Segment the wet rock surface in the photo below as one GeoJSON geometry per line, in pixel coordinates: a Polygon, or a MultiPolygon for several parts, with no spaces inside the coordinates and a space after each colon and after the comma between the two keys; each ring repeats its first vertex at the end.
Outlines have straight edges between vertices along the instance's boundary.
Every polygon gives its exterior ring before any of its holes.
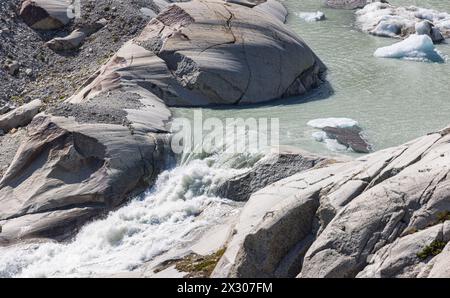
{"type": "Polygon", "coordinates": [[[279,152],[269,154],[254,165],[248,172],[227,181],[218,187],[217,195],[236,201],[247,201],[252,194],[261,189],[277,181],[290,176],[296,173],[308,170],[315,167],[319,167],[328,163],[335,162],[333,159],[312,154],[293,147],[282,147],[279,152]]]}
{"type": "Polygon", "coordinates": [[[371,146],[363,136],[362,133],[362,129],[356,126],[357,127],[348,127],[344,128],[334,127],[325,127],[321,129],[326,133],[329,138],[337,140],[338,143],[343,145],[351,149],[357,153],[371,153],[371,146]]]}

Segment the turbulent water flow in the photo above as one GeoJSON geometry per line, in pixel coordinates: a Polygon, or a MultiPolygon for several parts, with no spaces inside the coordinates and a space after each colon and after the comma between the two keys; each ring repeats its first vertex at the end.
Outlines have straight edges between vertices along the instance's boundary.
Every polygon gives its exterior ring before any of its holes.
{"type": "Polygon", "coordinates": [[[86,225],[70,243],[61,244],[55,243],[31,244],[18,247],[0,248],[0,277],[16,276],[21,277],[75,277],[108,276],[122,272],[129,272],[157,256],[173,248],[179,247],[189,242],[197,230],[221,223],[221,219],[236,211],[236,203],[214,196],[214,188],[222,181],[245,170],[242,165],[250,164],[257,160],[256,156],[214,154],[203,158],[184,158],[185,162],[160,174],[154,187],[144,194],[118,210],[110,213],[105,219],[98,220],[86,225]]]}

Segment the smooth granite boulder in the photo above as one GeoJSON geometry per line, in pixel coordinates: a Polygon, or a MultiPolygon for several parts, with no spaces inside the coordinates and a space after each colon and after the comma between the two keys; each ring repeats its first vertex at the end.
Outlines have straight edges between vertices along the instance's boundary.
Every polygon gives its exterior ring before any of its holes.
{"type": "Polygon", "coordinates": [[[195,0],[190,2],[172,4],[153,19],[139,36],[124,45],[117,53],[89,82],[76,96],[77,100],[88,99],[97,93],[115,89],[125,85],[142,87],[159,97],[169,106],[198,106],[220,104],[246,104],[263,102],[283,97],[303,94],[320,84],[324,78],[325,66],[309,47],[295,34],[283,24],[286,13],[284,8],[275,0],[252,7],[215,0],[195,0]]]}

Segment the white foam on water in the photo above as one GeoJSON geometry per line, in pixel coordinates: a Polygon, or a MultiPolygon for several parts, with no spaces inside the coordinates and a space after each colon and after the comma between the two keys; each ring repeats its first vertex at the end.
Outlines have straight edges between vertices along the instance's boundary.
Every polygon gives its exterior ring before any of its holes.
{"type": "Polygon", "coordinates": [[[130,272],[159,255],[188,243],[193,237],[198,236],[198,231],[221,223],[224,218],[236,212],[236,203],[215,196],[214,191],[221,182],[245,171],[264,154],[226,154],[219,151],[208,154],[187,154],[181,165],[160,174],[154,186],[143,195],[117,210],[110,213],[106,218],[94,221],[84,226],[70,243],[45,242],[0,248],[0,277],[84,277],[107,276],[123,272],[130,272]]]}
{"type": "Polygon", "coordinates": [[[111,213],[104,219],[87,224],[79,233],[72,242],[65,244],[54,243],[32,244],[0,249],[0,276],[39,277],[76,277],[81,276],[86,277],[112,274],[125,271],[130,271],[173,247],[189,240],[189,236],[191,232],[201,227],[213,224],[226,213],[230,212],[229,201],[214,196],[212,192],[219,182],[240,170],[216,168],[210,165],[210,159],[192,161],[188,165],[182,166],[163,172],[159,177],[154,187],[141,198],[137,198],[124,207],[111,213]],[[215,209],[216,213],[197,220],[197,216],[209,207],[215,209]]]}
{"type": "Polygon", "coordinates": [[[393,58],[420,61],[442,62],[446,59],[436,49],[431,38],[426,35],[419,35],[413,34],[406,39],[400,42],[394,44],[390,46],[380,48],[375,51],[374,56],[382,58],[393,58]]]}

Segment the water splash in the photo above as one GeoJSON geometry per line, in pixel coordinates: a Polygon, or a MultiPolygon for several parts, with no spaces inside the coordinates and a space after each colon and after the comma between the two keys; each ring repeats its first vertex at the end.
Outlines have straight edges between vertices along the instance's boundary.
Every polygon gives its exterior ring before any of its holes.
{"type": "Polygon", "coordinates": [[[219,219],[233,210],[232,202],[215,196],[214,191],[217,185],[222,181],[245,170],[245,169],[224,168],[219,154],[205,159],[195,159],[160,174],[154,187],[143,195],[133,200],[127,205],[111,213],[104,219],[98,220],[86,225],[71,242],[62,244],[58,243],[50,243],[30,244],[0,249],[0,277],[78,277],[101,276],[130,271],[159,255],[190,240],[191,233],[200,228],[216,224],[219,219]],[[215,212],[204,212],[207,208],[215,212]]]}

